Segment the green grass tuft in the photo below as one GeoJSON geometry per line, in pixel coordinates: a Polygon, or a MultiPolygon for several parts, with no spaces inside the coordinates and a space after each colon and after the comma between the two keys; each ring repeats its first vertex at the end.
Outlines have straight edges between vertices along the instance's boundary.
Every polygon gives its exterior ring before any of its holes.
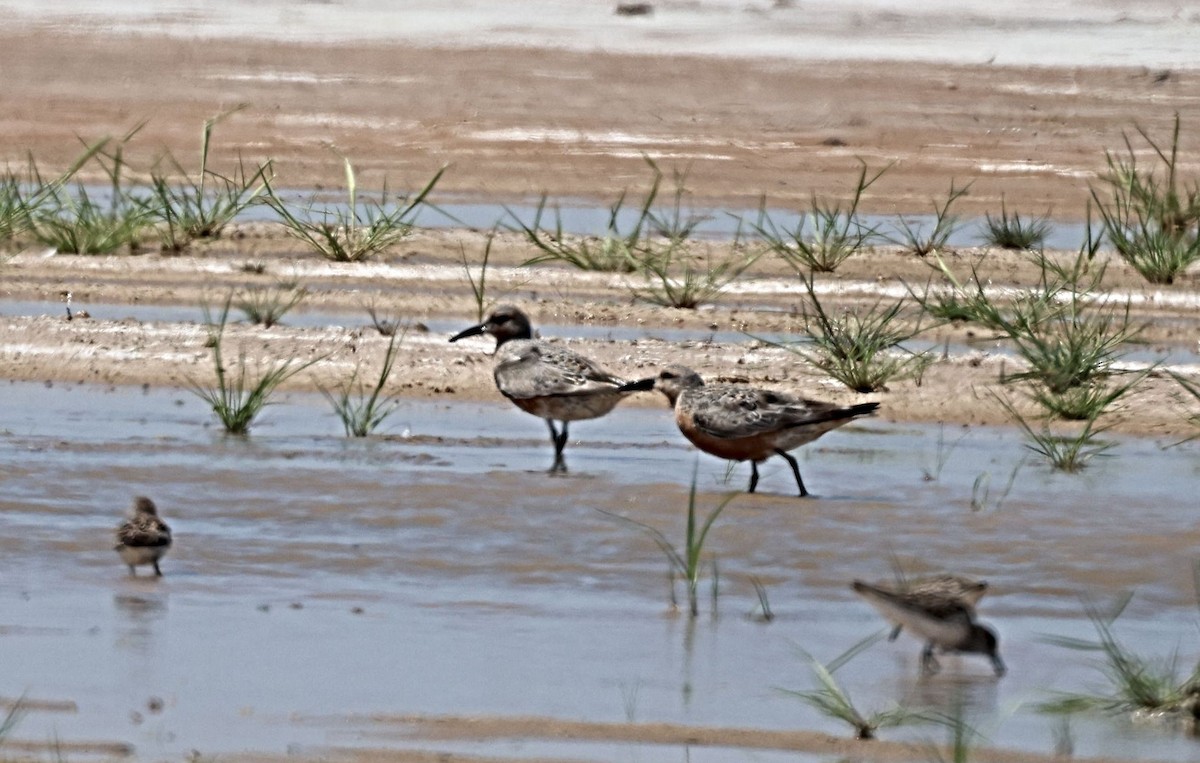
{"type": "Polygon", "coordinates": [[[322,360],[324,356],[297,363],[294,358],[270,364],[252,373],[248,369],[244,354],[239,357],[236,372],[226,368],[223,356],[224,333],[232,303],[231,295],[226,300],[215,322],[205,305],[206,323],[209,329],[208,346],[212,348],[215,376],[215,386],[207,386],[190,379],[188,386],[190,391],[208,404],[228,433],[238,435],[247,434],[251,424],[266,405],[277,388],[292,377],[322,360]]]}
{"type": "Polygon", "coordinates": [[[943,203],[934,205],[934,220],[932,226],[927,227],[923,224],[909,222],[903,215],[898,218],[898,235],[890,238],[892,242],[902,247],[907,251],[919,257],[924,257],[944,251],[950,238],[959,226],[958,218],[951,214],[951,208],[957,201],[968,193],[970,184],[959,189],[952,180],[946,199],[943,203]]]}
{"type": "Polygon", "coordinates": [[[819,684],[818,688],[807,690],[779,690],[786,694],[798,698],[827,717],[844,722],[852,728],[857,739],[862,740],[874,739],[878,730],[926,722],[925,714],[912,711],[900,705],[896,705],[890,709],[865,713],[856,706],[849,694],[835,679],[834,673],[857,655],[882,639],[886,632],[881,631],[858,642],[827,664],[822,664],[811,655],[801,650],[819,684]]]}
{"type": "Polygon", "coordinates": [[[1114,446],[1114,442],[1097,440],[1097,435],[1103,432],[1107,427],[1096,428],[1096,418],[1087,419],[1075,434],[1062,434],[1051,429],[1048,423],[1044,422],[1036,428],[1005,398],[995,394],[996,399],[1024,432],[1027,438],[1026,447],[1046,460],[1054,469],[1068,473],[1076,473],[1083,470],[1091,459],[1106,452],[1114,446]]]}
{"type": "Polygon", "coordinates": [[[1120,256],[1149,282],[1170,285],[1186,270],[1200,259],[1200,183],[1193,179],[1189,185],[1180,178],[1179,156],[1181,121],[1176,112],[1170,145],[1162,145],[1150,136],[1142,127],[1135,125],[1136,131],[1154,153],[1157,160],[1149,170],[1139,167],[1136,152],[1128,135],[1124,136],[1126,152],[1123,156],[1106,150],[1107,172],[1101,179],[1108,187],[1107,201],[1094,186],[1090,192],[1100,211],[1105,232],[1120,256]]]}
{"type": "Polygon", "coordinates": [[[911,327],[903,327],[898,319],[905,300],[893,302],[878,301],[870,307],[832,315],[817,298],[813,276],[800,276],[809,297],[804,307],[805,331],[811,350],[802,349],[796,343],[782,343],[761,340],[797,354],[849,388],[861,393],[884,390],[890,381],[921,375],[932,361],[930,353],[912,353],[899,346],[921,332],[920,322],[911,327]]]}
{"type": "Polygon", "coordinates": [[[876,227],[863,225],[858,210],[863,195],[892,165],[887,166],[870,176],[867,164],[860,161],[861,167],[851,200],[845,208],[838,202],[823,202],[814,196],[808,213],[802,215],[794,228],[788,229],[777,226],[766,211],[765,198],[761,204],[757,222],[753,226],[755,233],[764,240],[769,250],[775,253],[799,272],[833,272],[842,262],[866,248],[879,235],[876,227]]]}
{"type": "Polygon", "coordinates": [[[633,519],[600,509],[596,510],[610,517],[639,529],[654,541],[667,558],[671,574],[670,599],[672,606],[677,606],[674,581],[676,573],[684,579],[688,600],[688,611],[692,617],[698,616],[698,592],[704,548],[710,531],[716,520],[737,494],[728,495],[701,521],[699,521],[697,503],[697,465],[694,471],[688,499],[684,544],[681,550],[677,550],[664,534],[656,528],[633,519]]]}
{"type": "Polygon", "coordinates": [[[399,345],[404,336],[403,332],[398,336],[393,333],[390,337],[378,377],[368,390],[360,378],[361,364],[357,365],[348,380],[340,384],[332,391],[321,388],[321,392],[330,403],[343,424],[347,436],[366,437],[373,433],[398,406],[399,402],[395,396],[383,394],[383,390],[393,370],[399,345]]]}
{"type": "Polygon", "coordinates": [[[265,191],[264,202],[281,217],[288,233],[308,245],[325,259],[337,262],[359,262],[367,260],[400,242],[411,233],[416,215],[446,170],[442,167],[419,192],[411,197],[400,197],[395,204],[389,204],[386,186],[379,200],[360,200],[354,170],[348,158],[343,160],[347,184],[348,202],[346,208],[317,208],[315,200],[310,200],[304,209],[296,212],[276,193],[269,180],[264,177],[265,191]]]}
{"type": "Polygon", "coordinates": [[[233,301],[233,306],[242,311],[246,318],[250,323],[270,328],[279,323],[280,319],[306,298],[308,293],[305,288],[293,284],[281,282],[271,286],[245,288],[239,291],[233,301]]]}
{"type": "Polygon", "coordinates": [[[1010,215],[1002,199],[1002,208],[1000,216],[996,217],[986,214],[985,221],[984,239],[988,244],[1011,250],[1030,250],[1041,249],[1051,229],[1048,215],[1023,220],[1018,212],[1010,215]]]}
{"type": "Polygon", "coordinates": [[[174,156],[169,153],[162,161],[168,170],[157,168],[151,171],[151,195],[145,202],[152,215],[159,223],[158,231],[164,251],[180,252],[196,239],[217,238],[233,219],[258,200],[265,191],[272,172],[272,162],[268,160],[249,171],[239,157],[237,169],[231,178],[208,169],[212,133],[216,124],[246,107],[242,104],[219,114],[205,121],[202,129],[199,165],[195,176],[191,176],[174,156]]]}
{"type": "Polygon", "coordinates": [[[1101,659],[1097,667],[1110,683],[1108,692],[1090,694],[1066,693],[1039,706],[1043,712],[1068,713],[1090,710],[1118,712],[1171,714],[1194,721],[1200,701],[1200,663],[1195,664],[1187,674],[1181,673],[1177,652],[1166,657],[1150,658],[1137,654],[1119,641],[1112,629],[1116,619],[1122,614],[1132,597],[1132,593],[1127,593],[1107,612],[1101,611],[1093,602],[1085,601],[1085,609],[1096,630],[1097,638],[1095,641],[1053,636],[1046,641],[1061,647],[1100,654],[1101,659]]]}

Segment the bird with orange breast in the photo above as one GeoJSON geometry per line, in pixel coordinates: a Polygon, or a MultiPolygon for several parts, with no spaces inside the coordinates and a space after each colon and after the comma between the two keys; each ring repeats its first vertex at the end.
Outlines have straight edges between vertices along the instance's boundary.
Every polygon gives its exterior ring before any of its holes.
{"type": "Polygon", "coordinates": [[[706,384],[696,372],[684,366],[672,365],[662,370],[657,376],[632,382],[620,388],[624,391],[656,389],[664,393],[674,410],[676,422],[683,435],[700,449],[714,456],[735,461],[750,461],[752,471],[748,491],[754,494],[759,479],[758,464],[773,455],[779,455],[790,464],[801,498],[808,495],[795,459],[789,452],[858,417],[870,414],[879,407],[876,402],[842,406],[741,384],[706,384]]]}

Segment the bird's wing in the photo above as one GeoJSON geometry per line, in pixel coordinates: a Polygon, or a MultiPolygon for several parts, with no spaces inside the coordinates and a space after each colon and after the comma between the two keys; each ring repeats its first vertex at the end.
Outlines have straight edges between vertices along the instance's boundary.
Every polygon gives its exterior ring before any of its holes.
{"type": "Polygon", "coordinates": [[[943,647],[953,647],[963,642],[969,633],[973,622],[971,611],[960,601],[948,597],[906,593],[896,593],[874,586],[859,583],[853,587],[892,624],[905,627],[914,633],[943,647]]]}
{"type": "Polygon", "coordinates": [[[712,436],[727,439],[736,439],[779,430],[797,424],[805,415],[812,416],[804,401],[783,393],[737,385],[711,385],[688,391],[694,423],[699,429],[712,436]]]}
{"type": "Polygon", "coordinates": [[[499,357],[494,373],[498,388],[508,397],[516,399],[527,399],[550,396],[588,395],[603,392],[614,392],[625,381],[605,371],[588,359],[570,350],[538,342],[523,342],[510,350],[507,345],[498,351],[499,357]]]}
{"type": "Polygon", "coordinates": [[[170,528],[160,518],[140,516],[123,523],[117,530],[117,539],[120,544],[132,547],[154,547],[170,545],[172,540],[170,528]]]}

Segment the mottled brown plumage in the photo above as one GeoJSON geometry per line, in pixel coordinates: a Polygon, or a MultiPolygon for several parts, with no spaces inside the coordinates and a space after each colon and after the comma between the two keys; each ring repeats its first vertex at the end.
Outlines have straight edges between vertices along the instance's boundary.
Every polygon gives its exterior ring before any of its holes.
{"type": "Polygon", "coordinates": [[[455,342],[469,336],[488,334],[496,339],[494,378],[500,392],[522,410],[546,420],[555,450],[555,458],[550,473],[567,471],[563,451],[568,438],[568,422],[595,418],[605,415],[633,390],[622,391],[625,380],[608,373],[586,358],[568,349],[532,339],[532,328],[526,315],[516,307],[504,305],[495,308],[484,322],[461,331],[449,340],[455,342]],[[562,423],[561,433],[555,426],[555,420],[562,423]]]}
{"type": "Polygon", "coordinates": [[[688,440],[705,452],[725,459],[751,462],[752,473],[748,492],[754,493],[758,480],[757,464],[773,455],[782,456],[791,466],[801,497],[807,494],[796,460],[787,452],[810,442],[856,417],[872,413],[879,403],[866,403],[846,407],[745,385],[722,384],[708,385],[691,369],[678,365],[665,368],[655,377],[626,385],[626,389],[644,389],[648,385],[663,392],[674,408],[677,425],[688,440]]]}
{"type": "MultiPolygon", "coordinates": [[[[905,593],[928,597],[940,597],[949,601],[962,604],[974,617],[974,607],[988,590],[988,582],[947,573],[942,573],[936,575],[904,581],[894,587],[880,583],[877,587],[897,593],[905,593]]],[[[902,631],[902,625],[897,625],[889,636],[889,641],[895,640],[902,631]]]]}
{"type": "Polygon", "coordinates": [[[933,651],[985,654],[989,657],[997,676],[1005,675],[1006,668],[998,653],[998,639],[991,629],[975,622],[973,609],[962,601],[937,593],[911,591],[899,593],[860,581],[853,581],[852,588],[873,606],[892,624],[906,628],[927,642],[922,654],[922,671],[933,674],[940,668],[933,651]]]}
{"type": "Polygon", "coordinates": [[[166,554],[172,543],[171,529],[157,514],[156,506],[152,500],[142,495],[134,499],[131,517],[117,528],[116,533],[117,544],[115,548],[124,562],[128,565],[131,575],[136,575],[136,565],[152,565],[157,576],[163,576],[158,562],[166,554]]]}

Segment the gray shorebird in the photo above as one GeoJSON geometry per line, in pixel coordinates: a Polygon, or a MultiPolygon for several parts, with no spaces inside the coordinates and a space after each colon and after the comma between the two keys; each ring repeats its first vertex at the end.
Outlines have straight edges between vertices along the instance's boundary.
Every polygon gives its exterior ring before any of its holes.
{"type": "Polygon", "coordinates": [[[940,668],[933,651],[983,654],[990,659],[996,676],[1004,676],[1006,668],[998,652],[998,638],[991,629],[976,622],[970,605],[938,595],[926,595],[912,592],[898,593],[860,581],[853,581],[852,589],[864,598],[892,624],[906,628],[926,641],[921,664],[923,673],[936,673],[940,668]]]}
{"type": "Polygon", "coordinates": [[[700,449],[715,456],[736,461],[750,461],[752,470],[748,493],[754,493],[759,479],[757,464],[773,455],[779,455],[790,464],[801,498],[808,495],[795,458],[787,452],[811,441],[859,416],[870,414],[878,408],[878,403],[872,402],[845,407],[745,385],[731,384],[706,385],[697,373],[686,367],[674,365],[664,369],[655,377],[630,383],[623,388],[627,390],[657,389],[665,395],[674,409],[676,422],[683,435],[700,449]]]}
{"type": "MultiPolygon", "coordinates": [[[[941,573],[936,575],[901,581],[896,587],[881,585],[877,587],[897,593],[914,595],[924,597],[940,598],[948,602],[961,603],[974,617],[974,607],[986,593],[989,586],[985,581],[948,573],[941,573]]],[[[893,642],[900,634],[904,626],[897,624],[887,639],[893,642]]]]}
{"type": "Polygon", "coordinates": [[[522,410],[546,420],[555,451],[551,474],[568,471],[562,452],[568,441],[568,422],[596,418],[607,414],[626,396],[637,389],[624,390],[626,381],[605,371],[588,359],[568,349],[532,339],[532,329],[528,317],[515,306],[503,305],[495,307],[483,322],[463,330],[448,341],[455,342],[467,337],[489,333],[496,341],[494,380],[500,392],[522,410]],[[561,422],[561,431],[555,427],[555,421],[561,422]]]}
{"type": "Polygon", "coordinates": [[[161,577],[162,573],[158,563],[171,546],[172,538],[170,528],[158,515],[154,502],[147,497],[139,496],[134,499],[131,517],[116,529],[117,544],[114,548],[128,567],[131,575],[136,575],[136,565],[152,565],[156,575],[161,577]]]}

